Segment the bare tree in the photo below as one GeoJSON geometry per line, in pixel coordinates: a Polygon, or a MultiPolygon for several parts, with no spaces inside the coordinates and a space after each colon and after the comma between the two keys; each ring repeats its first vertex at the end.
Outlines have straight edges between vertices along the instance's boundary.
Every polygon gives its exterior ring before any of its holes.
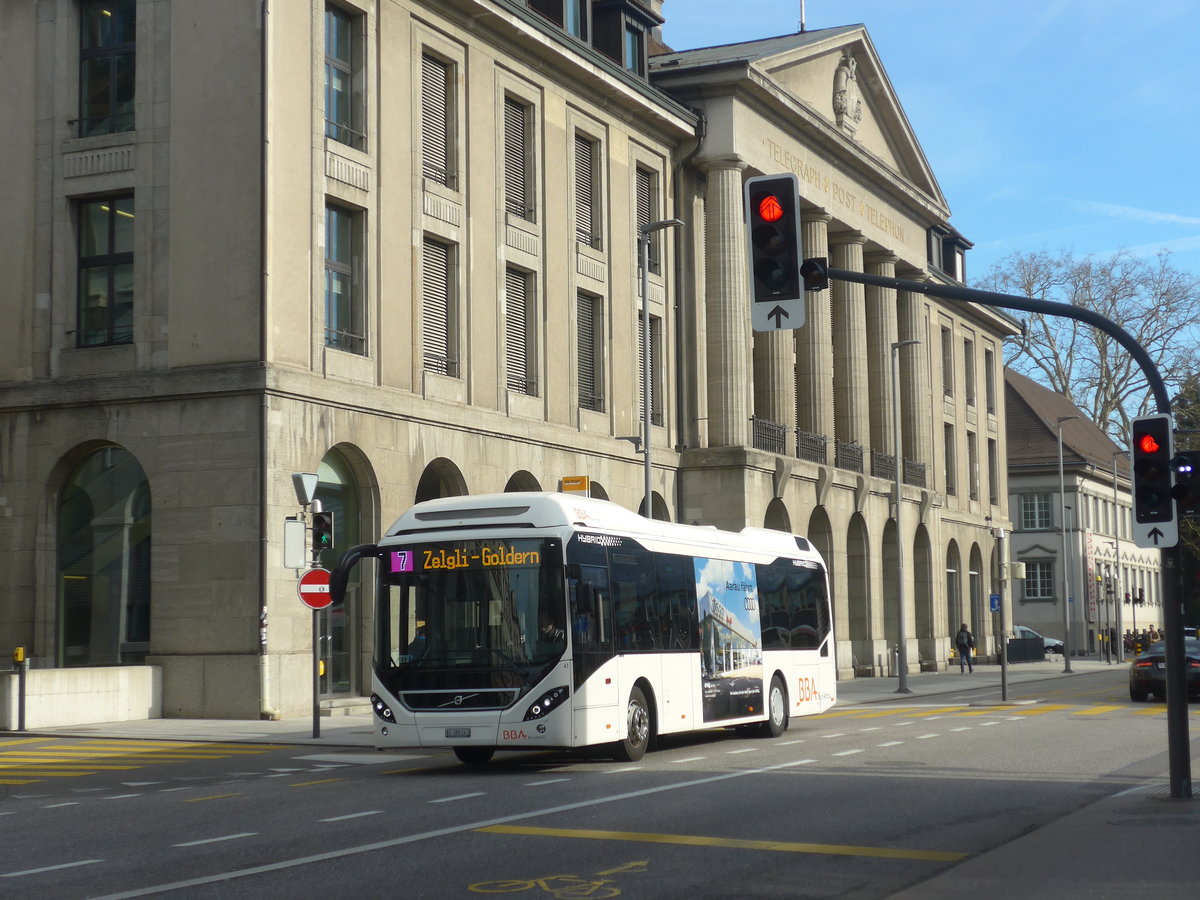
{"type": "MultiPolygon", "coordinates": [[[[1070,252],[1014,254],[994,265],[976,287],[1089,308],[1119,325],[1141,344],[1158,366],[1169,393],[1173,396],[1200,368],[1200,277],[1174,268],[1165,250],[1152,259],[1135,258],[1123,249],[1106,258],[1075,258],[1070,252]]],[[[1030,313],[1020,353],[1008,362],[1016,370],[1066,396],[1121,445],[1126,443],[1131,418],[1155,410],[1142,370],[1122,347],[1104,333],[1076,320],[1030,313]]]]}

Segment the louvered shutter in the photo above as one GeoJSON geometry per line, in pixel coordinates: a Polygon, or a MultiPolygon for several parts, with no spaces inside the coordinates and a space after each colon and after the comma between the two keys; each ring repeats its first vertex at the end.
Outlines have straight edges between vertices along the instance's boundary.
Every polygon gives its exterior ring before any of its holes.
{"type": "Polygon", "coordinates": [[[594,248],[597,244],[594,232],[594,174],[593,143],[585,137],[577,135],[575,139],[575,196],[577,241],[594,248]]]}
{"type": "Polygon", "coordinates": [[[528,122],[527,107],[512,99],[506,98],[505,105],[504,183],[506,211],[525,219],[530,218],[527,170],[527,128],[528,122]]]}
{"type": "Polygon", "coordinates": [[[529,366],[529,276],[510,267],[506,273],[505,316],[506,360],[506,378],[508,390],[526,394],[533,394],[529,366]]]}
{"type": "Polygon", "coordinates": [[[450,247],[427,239],[424,243],[423,262],[423,317],[422,332],[425,369],[442,374],[457,375],[456,361],[452,357],[453,343],[451,339],[452,317],[450,307],[450,247]]]}
{"type": "MultiPolygon", "coordinates": [[[[637,225],[640,227],[649,224],[653,219],[654,212],[652,207],[653,195],[653,182],[654,174],[644,169],[638,168],[635,179],[637,225]]],[[[650,272],[657,274],[661,271],[661,260],[659,232],[651,233],[648,251],[650,272]]]]}
{"type": "MultiPolygon", "coordinates": [[[[646,410],[648,388],[646,378],[647,365],[650,365],[652,374],[653,362],[652,358],[647,362],[647,349],[645,329],[642,321],[639,315],[637,326],[639,354],[639,421],[644,421],[646,410]]],[[[649,390],[649,399],[651,412],[653,416],[653,407],[652,384],[649,390]]]]}
{"type": "Polygon", "coordinates": [[[451,185],[449,146],[449,67],[444,63],[425,54],[422,59],[422,160],[424,177],[444,185],[451,185]]]}
{"type": "Polygon", "coordinates": [[[599,301],[588,296],[580,295],[578,299],[578,366],[579,402],[581,407],[592,410],[602,410],[602,399],[598,388],[599,374],[597,337],[599,321],[599,301]]]}

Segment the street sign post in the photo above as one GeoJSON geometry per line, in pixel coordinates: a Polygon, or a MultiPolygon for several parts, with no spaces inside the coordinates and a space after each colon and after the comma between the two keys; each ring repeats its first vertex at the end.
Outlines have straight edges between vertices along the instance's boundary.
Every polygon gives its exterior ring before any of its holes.
{"type": "Polygon", "coordinates": [[[297,587],[297,592],[300,599],[305,605],[314,610],[321,610],[332,604],[332,596],[330,592],[330,571],[320,567],[307,570],[300,577],[297,587]]]}

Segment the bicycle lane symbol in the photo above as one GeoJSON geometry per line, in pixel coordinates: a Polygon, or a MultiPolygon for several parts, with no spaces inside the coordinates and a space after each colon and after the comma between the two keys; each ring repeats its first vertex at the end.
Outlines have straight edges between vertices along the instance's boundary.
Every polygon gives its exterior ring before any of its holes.
{"type": "Polygon", "coordinates": [[[615,884],[613,879],[602,876],[645,871],[648,861],[638,861],[596,873],[596,878],[589,880],[577,875],[554,875],[520,879],[508,879],[475,883],[468,886],[468,890],[475,893],[515,893],[533,890],[544,891],[559,900],[604,900],[617,897],[623,892],[615,884]]]}

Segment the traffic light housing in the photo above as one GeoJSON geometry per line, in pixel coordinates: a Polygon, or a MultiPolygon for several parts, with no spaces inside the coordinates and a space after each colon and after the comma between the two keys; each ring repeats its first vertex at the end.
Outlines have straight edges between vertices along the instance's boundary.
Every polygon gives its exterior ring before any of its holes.
{"type": "Polygon", "coordinates": [[[1175,517],[1175,506],[1171,491],[1172,485],[1172,418],[1168,415],[1155,415],[1134,419],[1132,426],[1132,485],[1135,522],[1139,524],[1160,524],[1172,522],[1175,517]]]}
{"type": "Polygon", "coordinates": [[[744,190],[751,297],[752,302],[773,302],[803,299],[804,289],[800,269],[802,261],[798,179],[793,173],[779,175],[757,176],[746,180],[744,190]]]}
{"type": "Polygon", "coordinates": [[[1191,518],[1200,517],[1200,451],[1180,451],[1171,461],[1174,483],[1171,489],[1171,494],[1176,504],[1176,512],[1178,517],[1182,518],[1186,517],[1191,518]]]}
{"type": "Polygon", "coordinates": [[[334,513],[329,511],[312,512],[312,551],[315,558],[324,550],[332,550],[334,546],[334,513]]]}

